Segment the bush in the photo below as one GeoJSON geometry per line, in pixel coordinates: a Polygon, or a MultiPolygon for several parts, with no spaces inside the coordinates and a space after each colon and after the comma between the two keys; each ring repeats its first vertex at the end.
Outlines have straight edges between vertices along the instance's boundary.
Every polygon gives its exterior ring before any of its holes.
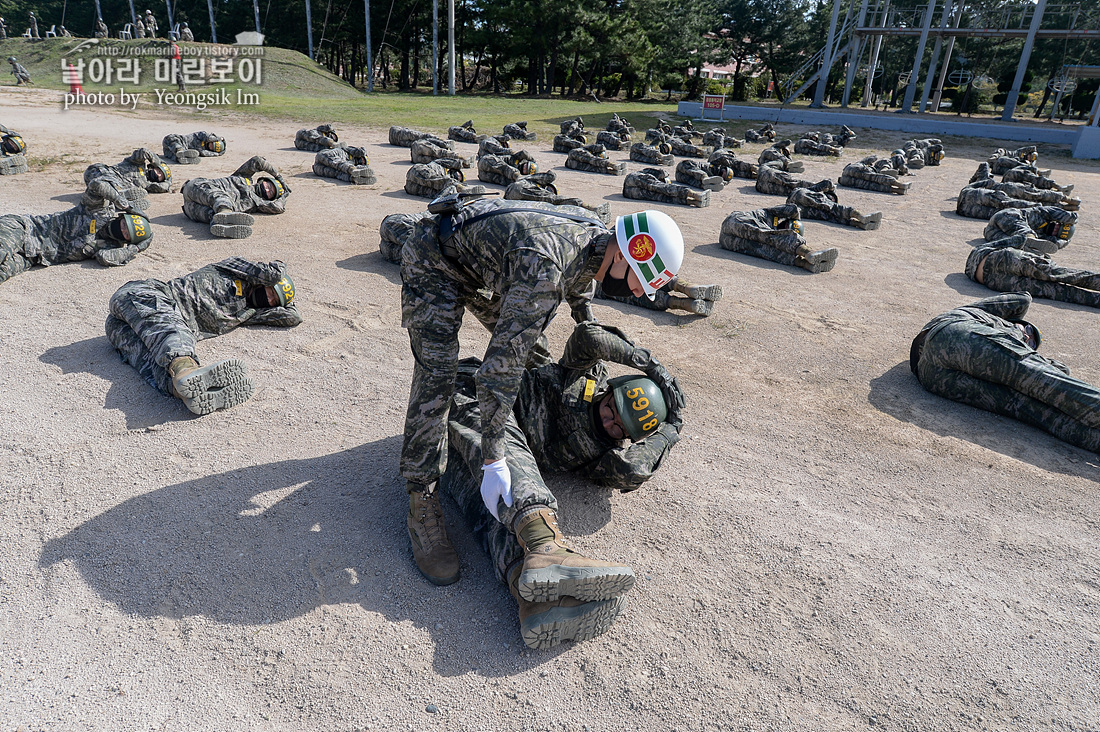
{"type": "Polygon", "coordinates": [[[725,96],[729,90],[728,86],[725,82],[714,79],[707,79],[704,89],[704,93],[712,95],[720,95],[725,96]]]}

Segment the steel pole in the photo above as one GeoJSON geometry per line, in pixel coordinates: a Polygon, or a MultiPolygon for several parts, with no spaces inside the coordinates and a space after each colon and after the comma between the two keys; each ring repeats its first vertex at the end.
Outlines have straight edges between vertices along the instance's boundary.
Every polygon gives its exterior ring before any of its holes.
{"type": "Polygon", "coordinates": [[[261,31],[258,4],[258,0],[253,0],[254,16],[256,33],[260,35],[261,31]]]}
{"type": "Polygon", "coordinates": [[[1046,0],[1037,0],[1028,33],[1012,87],[1007,97],[1002,115],[1002,120],[1011,121],[1015,106],[1018,100],[1019,92],[1022,85],[1036,36],[1045,8],[1046,0]]]}
{"type": "MultiPolygon", "coordinates": [[[[874,75],[877,65],[883,39],[881,34],[875,36],[868,72],[865,81],[865,85],[863,97],[861,101],[861,108],[867,108],[870,104],[874,75]]],[[[889,12],[890,0],[886,0],[882,12],[882,21],[880,27],[885,27],[889,16],[889,12]]]]}
{"type": "Polygon", "coordinates": [[[311,15],[311,5],[310,0],[305,0],[306,13],[307,19],[307,38],[309,58],[314,61],[314,52],[311,15]]]}
{"type": "Polygon", "coordinates": [[[373,92],[373,75],[374,63],[372,55],[370,17],[370,7],[369,0],[364,0],[365,12],[365,47],[367,63],[368,67],[367,72],[367,92],[373,92]]]}
{"type": "Polygon", "coordinates": [[[136,28],[137,20],[133,0],[129,0],[129,7],[131,14],[132,25],[136,33],[136,28]]]}
{"type": "MultiPolygon", "coordinates": [[[[955,42],[956,37],[952,35],[948,39],[944,55],[943,62],[936,85],[936,89],[932,102],[932,111],[939,111],[943,87],[947,76],[955,42]]],[[[964,3],[960,0],[956,8],[955,15],[953,21],[953,27],[958,28],[961,21],[961,16],[964,9],[964,3]]]]}
{"type": "MultiPolygon", "coordinates": [[[[853,32],[853,37],[848,49],[848,67],[846,75],[841,107],[848,107],[850,99],[851,90],[858,67],[858,61],[862,54],[864,39],[853,32]]],[[[869,0],[862,0],[861,6],[855,27],[860,28],[865,21],[869,0]]]]}
{"type": "Polygon", "coordinates": [[[213,5],[213,0],[207,0],[211,31],[211,42],[215,44],[217,43],[216,29],[213,5]]]}
{"type": "Polygon", "coordinates": [[[833,6],[827,38],[822,59],[822,64],[819,71],[813,100],[809,107],[813,108],[822,108],[825,89],[832,63],[832,47],[834,42],[841,0],[833,0],[833,6]]]}
{"type": "MultiPolygon", "coordinates": [[[[925,81],[922,92],[922,96],[918,111],[922,113],[926,110],[933,85],[933,79],[935,76],[943,44],[943,34],[941,32],[936,39],[925,81]]],[[[947,28],[951,18],[952,0],[946,0],[943,12],[941,24],[941,31],[947,28]]]]}
{"type": "Polygon", "coordinates": [[[438,0],[433,0],[432,7],[432,27],[433,49],[432,92],[433,96],[438,94],[439,47],[438,34],[438,0]]]}
{"type": "Polygon", "coordinates": [[[448,37],[448,87],[450,96],[455,96],[455,55],[454,32],[454,0],[448,0],[448,20],[449,24],[448,37]]]}
{"type": "MultiPolygon", "coordinates": [[[[165,35],[170,37],[171,32],[174,30],[174,22],[173,18],[174,16],[170,0],[165,0],[168,17],[168,33],[165,35]]],[[[179,40],[177,38],[172,40],[179,40]]]]}
{"type": "Polygon", "coordinates": [[[929,0],[922,26],[920,38],[901,110],[906,113],[910,112],[915,98],[916,86],[927,40],[931,28],[936,0],[929,0]]]}

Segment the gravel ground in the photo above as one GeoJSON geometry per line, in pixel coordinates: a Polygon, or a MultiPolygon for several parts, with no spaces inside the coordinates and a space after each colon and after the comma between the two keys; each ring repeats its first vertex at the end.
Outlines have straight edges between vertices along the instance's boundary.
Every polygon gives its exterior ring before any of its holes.
{"type": "MultiPolygon", "coordinates": [[[[960,273],[984,223],[955,216],[954,196],[995,143],[951,140],[943,166],[918,171],[905,198],[841,189],[841,201],[886,214],[876,233],[808,222],[810,241],[842,250],[834,272],[815,275],[727,252],[716,244],[720,223],[729,212],[780,203],[737,179],[704,210],[660,205],[683,225],[690,252],[682,273],[691,280],[723,284],[726,296],[708,320],[598,303],[597,316],[632,333],[676,373],[688,395],[684,437],[658,476],[635,494],[612,493],[570,476],[553,478],[564,531],[589,555],[628,561],[640,578],[617,625],[595,641],[529,653],[519,637],[514,604],[459,521],[451,529],[463,558],[462,582],[438,589],[421,578],[410,559],[397,461],[412,360],[399,320],[399,274],[378,255],[377,226],[384,215],[425,205],[402,191],[409,151],[386,145],[384,127],[344,127],[340,139],[367,145],[380,183],[364,189],[311,176],[312,154],[293,150],[294,125],[210,113],[177,119],[148,112],[60,111],[52,93],[0,90],[3,123],[24,132],[39,171],[0,179],[0,211],[47,213],[75,204],[87,163],[119,160],[139,145],[156,148],[167,132],[212,129],[229,138],[228,155],[175,170],[175,178],[227,175],[252,154],[263,154],[288,175],[294,190],[285,216],[259,217],[252,239],[217,240],[181,214],[179,193],[152,197],[153,246],[123,269],[73,263],[28,272],[0,286],[0,461],[0,730],[860,730],[1100,730],[1100,526],[1096,523],[1098,459],[1034,429],[926,394],[907,368],[909,341],[932,315],[991,293],[960,273]],[[202,359],[245,358],[258,385],[254,399],[238,408],[199,419],[146,385],[113,351],[102,332],[108,298],[126,280],[175,277],[232,254],[291,263],[305,322],[295,329],[245,329],[199,344],[202,359]]],[[[1044,351],[1100,384],[1100,329],[1088,308],[1037,300],[1030,317],[1044,332],[1044,351]]],[[[1085,200],[1077,235],[1059,263],[1097,267],[1100,167],[1045,148],[1040,159],[1085,200]]],[[[639,207],[621,196],[622,178],[570,171],[544,139],[525,146],[560,175],[560,188],[626,213],[639,207]]],[[[806,159],[808,178],[832,177],[866,151],[852,148],[839,160],[806,159]]],[[[462,332],[464,354],[480,355],[488,336],[474,325],[462,332]]],[[[870,132],[855,142],[887,151],[905,138],[870,132]]],[[[551,344],[560,350],[571,327],[565,312],[550,325],[551,344]]]]}

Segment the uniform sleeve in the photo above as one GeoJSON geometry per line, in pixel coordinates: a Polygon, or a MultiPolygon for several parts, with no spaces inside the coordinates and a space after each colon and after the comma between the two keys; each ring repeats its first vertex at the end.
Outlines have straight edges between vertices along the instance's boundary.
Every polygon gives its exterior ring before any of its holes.
{"type": "Polygon", "coordinates": [[[505,427],[518,393],[525,365],[531,352],[562,301],[561,272],[555,264],[544,257],[525,251],[514,254],[508,279],[512,284],[504,295],[499,318],[483,362],[477,373],[477,390],[482,422],[482,451],[485,461],[495,461],[505,457],[505,427]]]}
{"type": "Polygon", "coordinates": [[[216,266],[231,277],[238,277],[266,285],[275,285],[282,278],[286,267],[280,262],[265,263],[261,262],[255,262],[239,257],[231,257],[217,263],[216,266]]]}
{"type": "Polygon", "coordinates": [[[983,310],[997,317],[1011,321],[1019,321],[1023,319],[1032,301],[1032,296],[1025,292],[1015,292],[1011,293],[1004,293],[984,299],[966,306],[983,310]]]}
{"type": "Polygon", "coordinates": [[[142,251],[148,247],[148,240],[147,240],[138,245],[129,244],[124,246],[97,250],[95,254],[95,258],[98,263],[103,266],[123,266],[131,261],[142,251]]]}
{"type": "Polygon", "coordinates": [[[301,323],[302,319],[295,304],[291,303],[288,307],[276,307],[259,309],[253,317],[248,320],[248,325],[263,325],[281,327],[294,327],[301,323]]]}
{"type": "Polygon", "coordinates": [[[616,448],[607,452],[590,466],[590,476],[596,483],[627,492],[637,489],[655,473],[672,447],[679,441],[679,434],[671,425],[665,424],[647,438],[623,448],[616,448]]]}
{"type": "Polygon", "coordinates": [[[606,326],[593,322],[585,322],[577,325],[567,342],[559,364],[569,370],[587,371],[599,361],[604,360],[626,365],[633,365],[631,358],[636,349],[634,345],[621,330],[612,326],[606,326]]]}

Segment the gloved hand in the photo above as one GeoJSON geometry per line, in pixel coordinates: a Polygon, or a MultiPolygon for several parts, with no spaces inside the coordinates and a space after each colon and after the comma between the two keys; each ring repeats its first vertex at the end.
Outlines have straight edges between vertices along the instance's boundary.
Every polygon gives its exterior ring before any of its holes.
{"type": "Polygon", "coordinates": [[[498,500],[503,499],[505,505],[510,507],[513,503],[513,499],[511,487],[510,475],[505,458],[496,461],[483,466],[483,479],[480,490],[483,501],[492,515],[499,521],[498,508],[498,500]]]}

